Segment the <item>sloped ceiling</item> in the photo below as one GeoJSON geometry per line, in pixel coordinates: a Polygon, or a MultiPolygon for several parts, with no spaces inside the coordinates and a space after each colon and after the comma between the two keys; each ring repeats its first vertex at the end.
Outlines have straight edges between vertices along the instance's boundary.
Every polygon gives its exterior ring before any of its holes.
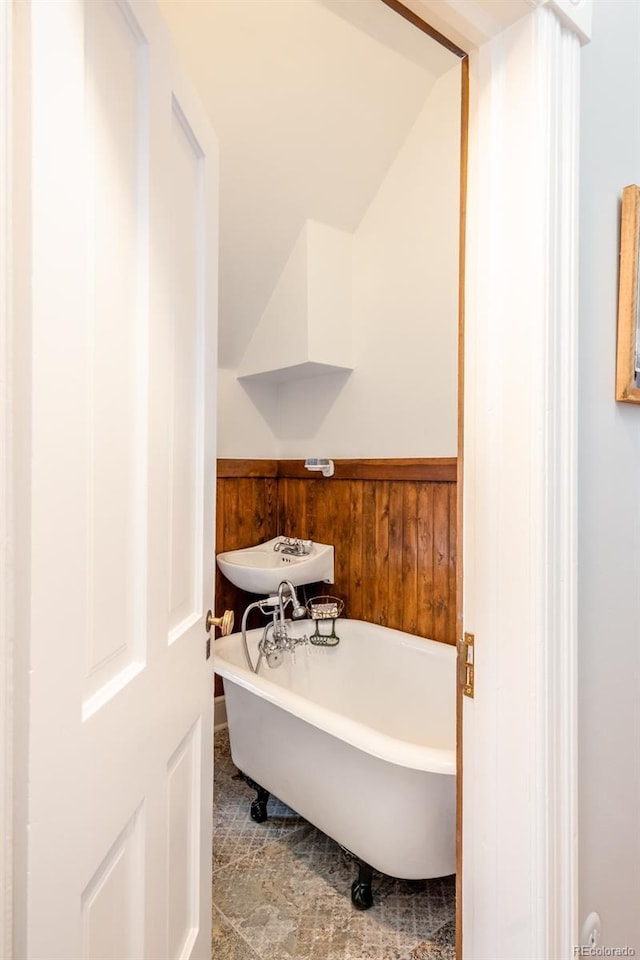
{"type": "Polygon", "coordinates": [[[310,218],[347,231],[354,231],[414,122],[436,78],[452,66],[456,58],[377,0],[159,0],[160,7],[220,141],[220,366],[237,367],[304,222],[310,218]]]}

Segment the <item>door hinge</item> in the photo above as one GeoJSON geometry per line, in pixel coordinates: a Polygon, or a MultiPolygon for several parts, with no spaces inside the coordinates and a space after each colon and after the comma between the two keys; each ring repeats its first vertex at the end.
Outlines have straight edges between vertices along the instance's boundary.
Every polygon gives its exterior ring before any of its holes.
{"type": "Polygon", "coordinates": [[[474,678],[475,638],[473,634],[469,633],[464,633],[463,638],[459,643],[459,669],[460,683],[463,695],[474,699],[474,678]]]}

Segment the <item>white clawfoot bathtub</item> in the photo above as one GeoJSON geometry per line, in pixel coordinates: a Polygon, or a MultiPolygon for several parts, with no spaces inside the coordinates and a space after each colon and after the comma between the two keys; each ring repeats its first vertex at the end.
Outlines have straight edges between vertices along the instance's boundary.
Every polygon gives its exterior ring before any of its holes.
{"type": "MultiPolygon", "coordinates": [[[[232,758],[240,770],[377,871],[404,879],[427,879],[455,872],[455,648],[362,621],[339,619],[335,628],[341,642],[334,648],[306,645],[297,647],[294,663],[288,652],[279,668],[270,669],[263,660],[257,675],[248,668],[239,633],[215,641],[215,670],[223,676],[232,758]]],[[[288,625],[291,635],[312,634],[314,624],[304,619],[288,625]]],[[[262,629],[247,631],[248,645],[254,664],[262,629]]]]}

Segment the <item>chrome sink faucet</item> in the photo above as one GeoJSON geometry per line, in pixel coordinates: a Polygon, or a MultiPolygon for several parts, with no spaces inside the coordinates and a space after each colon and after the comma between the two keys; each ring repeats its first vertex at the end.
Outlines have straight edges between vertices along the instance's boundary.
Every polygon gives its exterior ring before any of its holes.
{"type": "Polygon", "coordinates": [[[312,545],[312,540],[304,540],[297,538],[292,538],[281,536],[274,545],[274,551],[297,556],[306,556],[310,554],[312,545]]]}

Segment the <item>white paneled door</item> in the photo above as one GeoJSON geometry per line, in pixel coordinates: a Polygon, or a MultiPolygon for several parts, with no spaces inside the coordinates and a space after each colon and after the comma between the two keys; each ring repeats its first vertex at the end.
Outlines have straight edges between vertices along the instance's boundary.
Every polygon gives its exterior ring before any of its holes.
{"type": "Polygon", "coordinates": [[[16,948],[29,960],[155,960],[210,956],[212,744],[212,667],[206,656],[205,616],[213,600],[217,258],[217,144],[199,106],[181,76],[161,18],[151,0],[31,0],[29,25],[31,129],[31,369],[29,433],[31,479],[28,590],[31,641],[26,770],[26,917],[16,948]]]}

